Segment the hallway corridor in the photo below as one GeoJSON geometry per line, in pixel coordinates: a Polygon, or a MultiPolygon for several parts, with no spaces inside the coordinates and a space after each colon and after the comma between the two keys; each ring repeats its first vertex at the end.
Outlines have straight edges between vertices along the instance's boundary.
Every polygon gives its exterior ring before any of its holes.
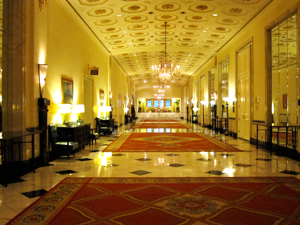
{"type": "MultiPolygon", "coordinates": [[[[282,176],[292,177],[292,174],[300,174],[300,163],[285,157],[275,155],[263,149],[258,149],[247,141],[241,139],[237,139],[221,134],[216,134],[210,130],[202,127],[196,124],[188,124],[194,128],[190,129],[172,129],[171,132],[199,132],[204,133],[218,139],[243,151],[244,152],[231,152],[227,153],[217,152],[175,152],[125,152],[117,153],[101,152],[113,141],[124,132],[145,132],[145,130],[136,128],[132,129],[135,123],[130,123],[120,127],[111,135],[100,137],[94,145],[86,146],[85,149],[78,152],[68,160],[66,157],[61,157],[53,161],[47,166],[38,168],[35,173],[31,172],[23,176],[18,180],[13,181],[6,187],[0,187],[0,224],[6,223],[36,200],[44,193],[49,190],[66,177],[177,177],[275,177],[282,176]]],[[[159,129],[158,132],[165,132],[166,129],[159,129]]],[[[181,123],[186,124],[186,121],[180,120],[181,123]]]]}

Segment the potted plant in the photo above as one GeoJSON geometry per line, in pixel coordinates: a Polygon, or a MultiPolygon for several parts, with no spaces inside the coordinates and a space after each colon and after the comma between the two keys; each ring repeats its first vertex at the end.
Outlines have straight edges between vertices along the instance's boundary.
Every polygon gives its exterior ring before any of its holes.
{"type": "Polygon", "coordinates": [[[180,99],[178,99],[175,101],[176,107],[176,112],[179,112],[180,108],[179,106],[180,104],[180,99]]]}

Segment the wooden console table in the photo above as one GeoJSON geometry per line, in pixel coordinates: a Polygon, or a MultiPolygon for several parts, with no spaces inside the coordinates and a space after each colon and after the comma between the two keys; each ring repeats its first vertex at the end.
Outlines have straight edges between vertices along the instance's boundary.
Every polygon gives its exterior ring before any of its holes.
{"type": "Polygon", "coordinates": [[[86,138],[85,125],[83,124],[79,125],[73,125],[65,127],[57,127],[57,134],[60,136],[70,136],[70,137],[69,141],[76,142],[78,142],[79,148],[79,150],[84,149],[84,146],[86,142],[86,138]]]}

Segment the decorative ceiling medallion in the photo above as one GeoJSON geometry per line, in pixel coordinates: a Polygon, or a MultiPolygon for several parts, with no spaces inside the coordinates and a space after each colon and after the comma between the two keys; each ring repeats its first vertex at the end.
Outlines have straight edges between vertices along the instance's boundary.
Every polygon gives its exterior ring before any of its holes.
{"type": "Polygon", "coordinates": [[[120,34],[114,34],[104,37],[109,40],[119,39],[124,37],[124,35],[120,34]]]}
{"type": "Polygon", "coordinates": [[[180,9],[182,7],[178,4],[174,3],[162,3],[160,4],[155,6],[155,9],[159,11],[166,12],[172,12],[180,9]]]}
{"type": "Polygon", "coordinates": [[[166,15],[160,15],[155,17],[156,20],[162,21],[166,22],[164,21],[173,21],[178,19],[178,16],[170,14],[166,15]]]}
{"type": "Polygon", "coordinates": [[[121,28],[111,27],[110,28],[106,28],[101,30],[102,33],[113,33],[117,32],[121,30],[121,28]]]}
{"type": "Polygon", "coordinates": [[[145,38],[139,38],[137,39],[133,39],[133,42],[146,42],[150,40],[151,39],[145,38]]]}
{"type": "Polygon", "coordinates": [[[209,29],[215,32],[227,33],[231,31],[232,30],[226,27],[212,27],[209,29]]]}
{"type": "Polygon", "coordinates": [[[234,16],[241,16],[249,14],[247,13],[249,12],[245,9],[236,7],[232,7],[228,8],[223,9],[223,11],[222,12],[227,15],[234,16]]]}
{"type": "Polygon", "coordinates": [[[198,30],[203,29],[203,26],[198,25],[194,24],[186,24],[182,26],[184,27],[182,28],[189,30],[198,30]]]}
{"type": "Polygon", "coordinates": [[[139,25],[134,25],[128,26],[128,29],[131,30],[144,30],[148,28],[148,25],[142,24],[137,24],[139,25]]]}
{"type": "Polygon", "coordinates": [[[190,22],[203,22],[208,21],[208,18],[203,16],[196,15],[190,16],[189,16],[184,19],[190,22]]]}
{"type": "Polygon", "coordinates": [[[144,11],[148,9],[147,8],[145,5],[137,4],[135,5],[126,5],[121,8],[122,13],[123,12],[132,13],[139,13],[144,11]]]}
{"type": "Polygon", "coordinates": [[[108,1],[109,0],[78,0],[80,4],[85,5],[93,6],[98,5],[100,5],[108,1]]]}
{"type": "Polygon", "coordinates": [[[112,25],[118,22],[116,19],[104,19],[102,20],[97,20],[95,23],[95,25],[99,26],[103,26],[112,25]]]}
{"type": "MultiPolygon", "coordinates": [[[[155,41],[165,41],[165,38],[155,38],[155,41]]],[[[166,39],[167,43],[169,41],[173,41],[173,38],[169,38],[171,37],[167,38],[166,39]]]]}
{"type": "Polygon", "coordinates": [[[245,4],[243,5],[255,4],[261,1],[262,0],[231,0],[234,2],[238,4],[245,4]]]}
{"type": "Polygon", "coordinates": [[[98,17],[108,16],[109,15],[113,13],[113,10],[109,8],[100,8],[96,9],[93,9],[87,12],[89,16],[98,17]]]}
{"type": "MultiPolygon", "coordinates": [[[[166,29],[172,29],[176,27],[177,26],[173,24],[169,24],[169,23],[166,25],[166,29]]],[[[165,24],[159,24],[154,27],[160,29],[165,29],[165,24]]]]}
{"type": "Polygon", "coordinates": [[[124,44],[128,41],[122,40],[116,40],[118,41],[109,42],[110,45],[117,45],[124,44]]]}
{"type": "Polygon", "coordinates": [[[212,6],[207,4],[195,4],[197,5],[193,5],[189,7],[189,11],[190,10],[194,12],[203,13],[211,12],[216,8],[212,6]]]}
{"type": "Polygon", "coordinates": [[[195,42],[196,40],[197,39],[187,38],[180,38],[177,40],[184,42],[195,42]]]}
{"type": "Polygon", "coordinates": [[[128,45],[123,45],[119,46],[113,47],[113,49],[125,49],[129,47],[128,45]]]}
{"type": "Polygon", "coordinates": [[[207,45],[203,45],[200,47],[207,49],[211,49],[215,48],[215,46],[207,45]]]}
{"type": "Polygon", "coordinates": [[[223,19],[220,19],[216,20],[216,24],[217,23],[225,25],[235,25],[239,23],[239,21],[235,19],[227,18],[223,19]]]}
{"type": "MultiPolygon", "coordinates": [[[[163,42],[159,43],[154,44],[157,46],[165,46],[165,43],[163,42]]],[[[167,46],[171,46],[172,44],[171,43],[167,43],[167,46]]]]}
{"type": "Polygon", "coordinates": [[[224,35],[218,34],[210,34],[209,36],[205,36],[208,38],[217,39],[223,39],[226,37],[224,35]]]}
{"type": "Polygon", "coordinates": [[[129,16],[125,18],[125,21],[128,22],[142,22],[147,20],[148,18],[145,16],[138,15],[136,16],[129,16]]]}
{"type": "Polygon", "coordinates": [[[193,44],[187,43],[180,43],[178,44],[177,45],[177,46],[184,47],[193,47],[193,44]]]}
{"type": "Polygon", "coordinates": [[[207,44],[219,44],[220,42],[213,40],[203,40],[202,43],[207,44]]]}
{"type": "Polygon", "coordinates": [[[155,34],[159,36],[166,36],[164,35],[169,36],[174,35],[174,32],[169,32],[171,31],[163,32],[165,31],[161,32],[156,32],[155,34]]]}
{"type": "Polygon", "coordinates": [[[181,32],[180,34],[184,36],[199,36],[199,33],[193,32],[181,32]]]}
{"type": "Polygon", "coordinates": [[[136,33],[131,33],[130,36],[137,37],[146,36],[150,34],[147,32],[134,32],[136,33]]]}

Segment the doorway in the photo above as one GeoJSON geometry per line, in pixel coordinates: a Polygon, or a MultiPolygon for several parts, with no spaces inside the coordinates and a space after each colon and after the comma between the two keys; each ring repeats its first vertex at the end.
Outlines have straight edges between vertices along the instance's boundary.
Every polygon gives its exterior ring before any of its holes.
{"type": "Polygon", "coordinates": [[[238,90],[238,137],[246,140],[250,140],[250,132],[251,128],[250,124],[251,112],[250,102],[251,94],[250,88],[251,80],[250,82],[251,66],[251,43],[242,49],[237,53],[237,68],[238,90]]]}
{"type": "Polygon", "coordinates": [[[85,107],[84,122],[88,124],[90,123],[92,128],[93,126],[94,128],[93,124],[93,81],[87,78],[84,78],[84,103],[85,107]]]}

